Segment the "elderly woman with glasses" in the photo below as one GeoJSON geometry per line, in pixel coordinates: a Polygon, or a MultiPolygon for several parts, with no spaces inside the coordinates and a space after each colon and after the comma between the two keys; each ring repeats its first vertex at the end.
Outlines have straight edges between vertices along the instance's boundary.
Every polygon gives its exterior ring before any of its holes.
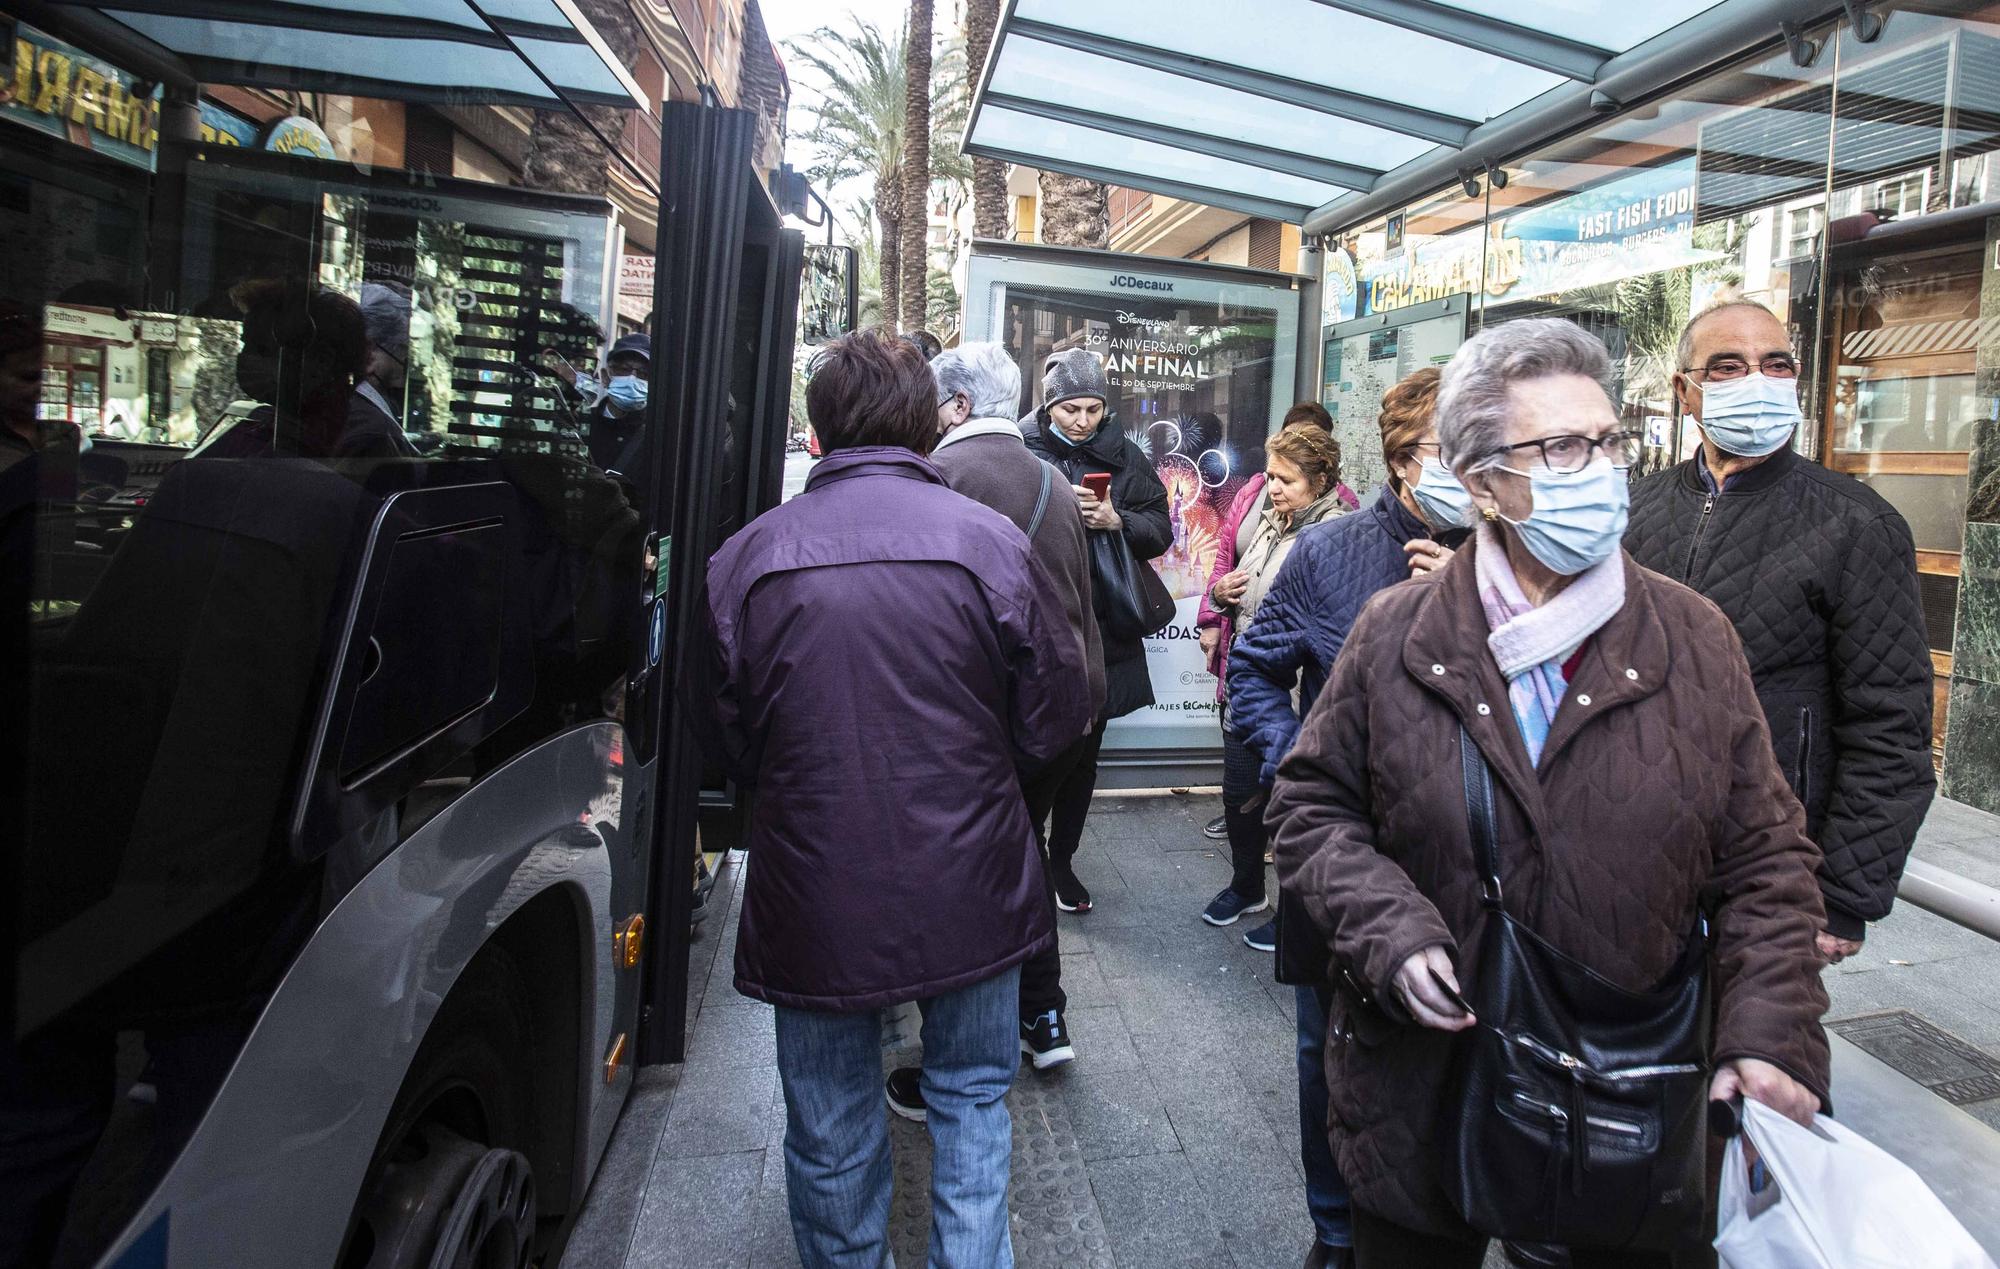
{"type": "MultiPolygon", "coordinates": [[[[1711,1097],[1751,1096],[1805,1122],[1824,1101],[1829,1050],[1818,1020],[1827,1004],[1813,942],[1822,915],[1802,813],[1777,766],[1737,638],[1717,609],[1683,587],[1639,567],[1619,548],[1627,517],[1626,473],[1640,446],[1612,407],[1604,346],[1566,321],[1539,318],[1492,327],[1466,343],[1446,369],[1437,411],[1443,460],[1468,491],[1483,522],[1444,568],[1381,592],[1362,613],[1277,778],[1269,812],[1281,885],[1300,895],[1339,972],[1328,1021],[1329,1144],[1353,1195],[1356,1263],[1361,1266],[1479,1266],[1487,1242],[1445,1190],[1446,1125],[1534,1110],[1467,1103],[1449,1069],[1482,1024],[1500,1025],[1506,1007],[1482,975],[1482,936],[1499,911],[1598,979],[1631,994],[1653,990],[1683,970],[1699,908],[1711,922],[1705,958],[1712,966],[1711,1097]],[[1476,757],[1490,772],[1498,889],[1486,886],[1467,809],[1476,757]]],[[[1577,1266],[1674,1264],[1669,1252],[1581,1245],[1570,1250],[1577,1266]]],[[[1699,1199],[1681,1235],[1698,1242],[1699,1199]]]]}

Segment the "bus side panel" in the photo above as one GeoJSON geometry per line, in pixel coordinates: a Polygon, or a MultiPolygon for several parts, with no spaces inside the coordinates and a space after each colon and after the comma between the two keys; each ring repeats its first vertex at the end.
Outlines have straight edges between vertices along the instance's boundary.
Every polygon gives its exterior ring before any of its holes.
{"type": "Polygon", "coordinates": [[[612,963],[614,926],[641,894],[633,825],[620,826],[622,731],[601,722],[553,737],[491,773],[384,859],[324,919],[280,983],[195,1134],[102,1263],[114,1263],[166,1214],[170,1267],[332,1265],[379,1138],[412,1058],[459,973],[515,911],[552,887],[571,887],[589,915],[579,995],[579,1124],[591,1126],[583,1166],[592,1168],[631,1083],[629,1064],[607,1082],[602,1060],[618,1031],[631,1032],[635,974],[612,963]]]}

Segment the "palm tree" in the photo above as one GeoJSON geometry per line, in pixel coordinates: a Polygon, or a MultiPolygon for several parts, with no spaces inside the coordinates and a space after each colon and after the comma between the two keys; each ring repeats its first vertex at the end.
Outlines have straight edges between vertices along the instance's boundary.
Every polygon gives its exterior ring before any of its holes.
{"type": "Polygon", "coordinates": [[[1105,248],[1109,246],[1108,192],[1106,185],[1079,177],[1042,170],[1039,174],[1041,225],[1040,240],[1048,244],[1078,247],[1105,248]]]}
{"type": "MultiPolygon", "coordinates": [[[[822,157],[808,172],[816,186],[826,190],[855,177],[872,177],[871,207],[878,226],[877,257],[883,279],[899,279],[905,111],[905,69],[903,39],[887,39],[877,26],[857,19],[851,31],[825,27],[788,44],[789,54],[821,78],[819,103],[807,108],[812,123],[803,140],[822,157]]],[[[899,286],[890,283],[881,287],[880,320],[891,329],[897,329],[899,286]]]]}
{"type": "MultiPolygon", "coordinates": [[[[972,161],[973,231],[975,237],[994,239],[1005,237],[1007,220],[1005,163],[995,159],[977,157],[972,161]]],[[[966,70],[969,79],[977,79],[987,60],[997,21],[997,0],[969,0],[966,17],[966,70]]]]}
{"type": "Polygon", "coordinates": [[[903,188],[898,309],[907,328],[922,328],[926,317],[926,284],[929,265],[928,226],[930,199],[930,173],[933,0],[911,0],[905,47],[905,123],[902,168],[903,188]]]}

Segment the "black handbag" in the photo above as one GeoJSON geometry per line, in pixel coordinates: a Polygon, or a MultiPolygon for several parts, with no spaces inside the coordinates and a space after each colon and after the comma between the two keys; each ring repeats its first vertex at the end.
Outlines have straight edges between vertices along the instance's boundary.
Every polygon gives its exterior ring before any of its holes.
{"type": "Polygon", "coordinates": [[[1153,567],[1136,559],[1121,529],[1089,531],[1095,614],[1106,635],[1117,641],[1146,638],[1169,626],[1177,613],[1175,601],[1153,567]]]}
{"type": "Polygon", "coordinates": [[[1650,991],[1628,992],[1547,943],[1502,909],[1491,771],[1471,737],[1460,728],[1468,815],[1487,914],[1471,1003],[1480,1024],[1459,1037],[1446,1083],[1446,1112],[1440,1126],[1444,1188],[1468,1224],[1490,1237],[1579,1247],[1671,1250],[1700,1242],[1703,1221],[1709,1020],[1706,925],[1699,912],[1678,963],[1650,991]]]}

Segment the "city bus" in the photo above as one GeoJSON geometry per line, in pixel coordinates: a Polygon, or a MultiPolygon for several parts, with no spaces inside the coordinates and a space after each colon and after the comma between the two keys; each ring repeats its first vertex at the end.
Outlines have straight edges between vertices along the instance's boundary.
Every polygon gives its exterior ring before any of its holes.
{"type": "Polygon", "coordinates": [[[707,554],[779,496],[803,245],[759,177],[754,112],[648,97],[568,0],[433,0],[386,7],[174,1],[124,10],[54,2],[0,27],[12,46],[0,104],[0,542],[5,552],[1,893],[9,955],[0,1024],[0,1264],[133,1266],[509,1266],[554,1264],[640,1065],[681,1058],[697,846],[726,847],[738,818],[732,791],[705,767],[673,690],[707,554]],[[651,336],[650,390],[614,467],[594,457],[605,346],[633,332],[651,336]],[[619,295],[634,187],[653,201],[654,293],[619,295]]]}

